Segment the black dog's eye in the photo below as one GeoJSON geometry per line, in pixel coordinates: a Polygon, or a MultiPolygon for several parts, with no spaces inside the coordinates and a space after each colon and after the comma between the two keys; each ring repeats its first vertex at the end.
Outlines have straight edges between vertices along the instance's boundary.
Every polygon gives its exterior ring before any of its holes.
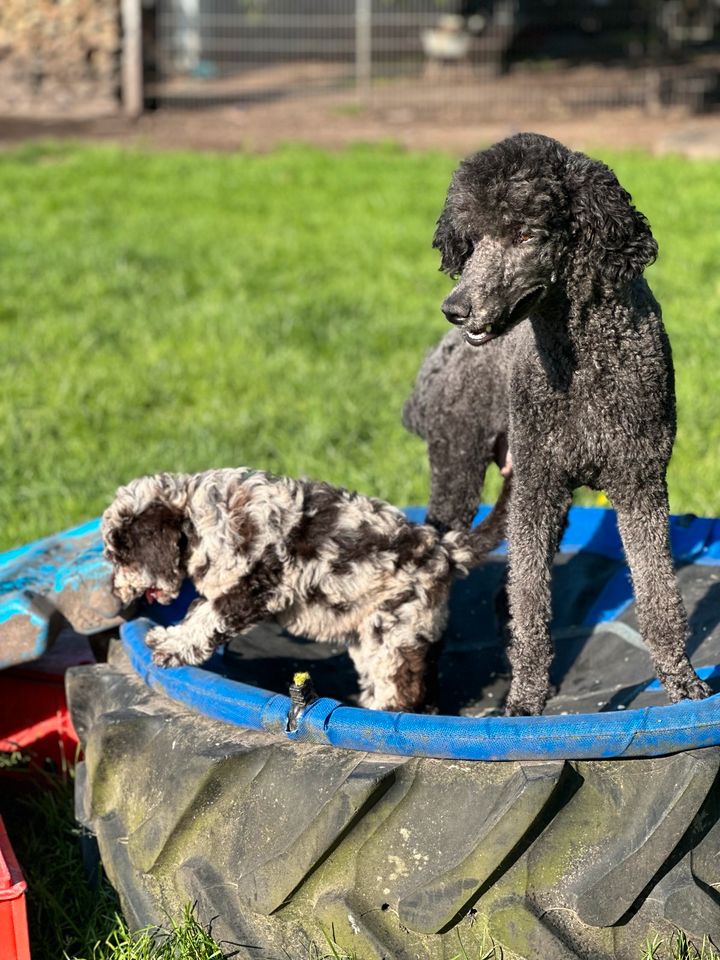
{"type": "Polygon", "coordinates": [[[518,233],[516,237],[516,243],[521,244],[526,243],[533,239],[533,235],[529,230],[525,229],[521,229],[518,233]]]}

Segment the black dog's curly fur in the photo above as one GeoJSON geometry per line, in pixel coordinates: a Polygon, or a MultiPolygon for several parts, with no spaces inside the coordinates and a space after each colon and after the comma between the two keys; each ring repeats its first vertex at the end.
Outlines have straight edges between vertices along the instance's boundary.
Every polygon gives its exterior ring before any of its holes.
{"type": "Polygon", "coordinates": [[[515,475],[509,522],[511,639],[508,653],[514,673],[506,707],[508,714],[541,713],[548,695],[552,651],[550,635],[550,570],[574,487],[584,484],[607,492],[614,505],[635,588],[639,622],[660,677],[672,700],[704,697],[711,691],[694,673],[685,653],[687,622],[673,570],[668,539],[666,473],[676,428],[673,366],[659,307],[642,275],[658,253],[649,225],[607,166],[542,135],[519,134],[465,160],[454,174],[433,242],[442,253],[442,269],[459,280],[441,308],[455,327],[426,359],[404,413],[405,424],[428,442],[432,480],[430,519],[440,527],[465,528],[474,513],[488,464],[494,460],[515,475]]]}

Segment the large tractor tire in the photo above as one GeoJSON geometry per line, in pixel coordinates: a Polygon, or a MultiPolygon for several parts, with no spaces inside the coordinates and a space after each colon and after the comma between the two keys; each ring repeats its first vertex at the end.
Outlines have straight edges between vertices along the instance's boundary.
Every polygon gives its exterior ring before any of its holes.
{"type": "Polygon", "coordinates": [[[528,960],[636,960],[646,939],[680,928],[691,937],[720,939],[720,906],[716,892],[720,874],[720,746],[652,758],[483,762],[388,756],[295,741],[209,719],[148,688],[138,677],[121,645],[114,646],[109,664],[74,669],[68,683],[71,711],[87,756],[77,779],[77,816],[97,837],[103,864],[133,925],[162,924],[192,902],[231,956],[304,959],[329,953],[326,937],[358,960],[442,960],[465,955],[479,958],[493,940],[509,958],[528,960]]]}

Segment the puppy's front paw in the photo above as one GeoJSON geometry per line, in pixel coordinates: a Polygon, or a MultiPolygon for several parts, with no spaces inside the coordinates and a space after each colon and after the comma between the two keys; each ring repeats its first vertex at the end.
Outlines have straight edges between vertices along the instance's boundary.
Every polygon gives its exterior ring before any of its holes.
{"type": "Polygon", "coordinates": [[[189,662],[185,657],[185,651],[182,644],[178,642],[177,630],[172,628],[155,627],[146,634],[145,642],[152,652],[152,660],[154,664],[163,667],[170,667],[183,665],[189,662]]]}
{"type": "Polygon", "coordinates": [[[186,661],[182,659],[178,653],[174,651],[158,648],[152,653],[152,662],[156,665],[165,668],[186,665],[186,661]]]}
{"type": "Polygon", "coordinates": [[[165,627],[157,626],[147,632],[145,636],[145,642],[149,649],[156,650],[158,646],[162,645],[166,640],[168,631],[165,627]]]}
{"type": "Polygon", "coordinates": [[[152,651],[152,662],[161,667],[171,667],[185,665],[199,665],[206,661],[212,653],[213,645],[195,636],[181,625],[165,628],[159,627],[151,629],[146,636],[146,643],[152,651]]]}

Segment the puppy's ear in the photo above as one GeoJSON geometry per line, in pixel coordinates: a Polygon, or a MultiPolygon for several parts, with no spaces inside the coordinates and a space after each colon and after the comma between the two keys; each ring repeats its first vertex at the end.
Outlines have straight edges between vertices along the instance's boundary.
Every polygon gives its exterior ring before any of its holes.
{"type": "Polygon", "coordinates": [[[104,537],[103,535],[105,554],[109,557],[121,555],[128,547],[127,529],[124,525],[111,528],[104,532],[104,537]]]}
{"type": "Polygon", "coordinates": [[[657,257],[658,247],[645,216],[633,207],[631,196],[619,183],[614,173],[605,165],[582,154],[575,154],[569,159],[566,180],[571,200],[571,231],[575,263],[588,264],[587,269],[594,272],[607,282],[626,282],[640,275],[657,257]]]}
{"type": "Polygon", "coordinates": [[[158,502],[150,505],[140,514],[134,518],[134,524],[142,529],[143,535],[147,537],[167,531],[172,531],[174,537],[179,540],[181,535],[184,518],[183,513],[165,503],[158,502]]]}
{"type": "Polygon", "coordinates": [[[105,513],[101,527],[102,537],[107,558],[119,560],[137,554],[139,550],[149,547],[154,550],[172,551],[180,544],[182,516],[179,512],[162,503],[152,503],[138,514],[116,511],[113,516],[112,507],[105,513]]]}
{"type": "Polygon", "coordinates": [[[176,523],[184,515],[188,493],[188,475],[166,473],[138,478],[118,488],[112,502],[102,515],[101,534],[106,550],[131,550],[134,544],[134,528],[140,518],[144,517],[144,527],[155,523],[159,529],[166,523],[176,523]]]}
{"type": "Polygon", "coordinates": [[[118,559],[130,550],[130,526],[133,519],[132,515],[120,514],[115,508],[115,502],[104,512],[101,523],[101,535],[105,557],[111,561],[118,559]]]}
{"type": "Polygon", "coordinates": [[[472,243],[458,233],[454,225],[454,217],[448,201],[445,206],[438,221],[433,240],[433,247],[441,251],[441,270],[455,278],[460,274],[466,261],[472,252],[472,243]]]}

